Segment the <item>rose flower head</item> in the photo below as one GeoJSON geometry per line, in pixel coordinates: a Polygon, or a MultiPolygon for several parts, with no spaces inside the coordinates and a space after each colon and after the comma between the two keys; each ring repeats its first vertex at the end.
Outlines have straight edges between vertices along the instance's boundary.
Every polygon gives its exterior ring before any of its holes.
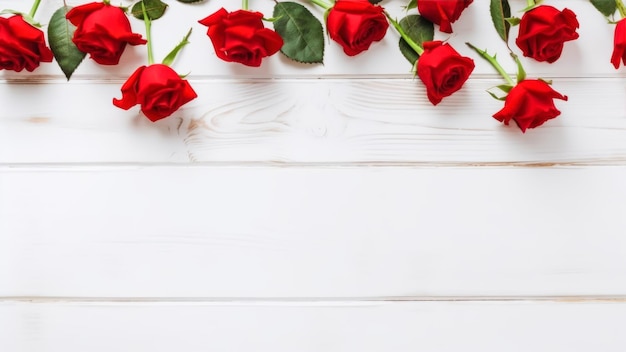
{"type": "Polygon", "coordinates": [[[511,89],[506,98],[504,108],[492,116],[506,125],[508,125],[510,120],[514,120],[523,133],[529,128],[534,128],[541,125],[548,120],[559,116],[561,112],[557,110],[554,103],[554,99],[568,100],[568,98],[552,89],[548,83],[542,80],[523,80],[511,89]]]}
{"type": "Polygon", "coordinates": [[[263,20],[263,13],[245,10],[238,10],[230,13],[223,8],[219,10],[198,22],[208,27],[207,33],[213,45],[216,55],[221,59],[228,62],[236,62],[247,66],[260,67],[263,58],[270,56],[279,51],[283,44],[283,40],[277,33],[270,29],[264,27],[263,20]]]}
{"type": "Polygon", "coordinates": [[[122,94],[122,99],[113,98],[113,104],[118,107],[127,110],[135,105],[139,104],[144,115],[153,122],[169,116],[177,110],[183,105],[197,97],[197,95],[188,82],[180,78],[178,74],[169,66],[162,64],[152,64],[152,65],[139,67],[128,79],[121,88],[122,94]]]}
{"type": "Polygon", "coordinates": [[[519,31],[516,43],[526,57],[530,57],[538,61],[552,63],[556,61],[561,55],[565,41],[576,40],[579,36],[576,31],[579,27],[579,23],[574,12],[568,9],[560,11],[552,6],[545,5],[541,5],[526,11],[522,17],[519,26],[519,31]]]}
{"type": "Polygon", "coordinates": [[[100,2],[94,2],[74,7],[66,14],[66,18],[77,27],[74,33],[72,40],[78,49],[84,53],[88,53],[93,60],[102,65],[114,65],[118,64],[121,56],[127,44],[135,45],[146,44],[146,40],[141,37],[141,35],[132,32],[130,23],[125,13],[121,8],[100,2]]]}
{"type": "Polygon", "coordinates": [[[469,77],[475,66],[474,61],[470,58],[461,56],[453,47],[446,43],[439,41],[423,42],[424,51],[417,62],[417,74],[426,87],[428,98],[433,105],[437,105],[443,98],[451,95],[460,89],[469,77]]]}
{"type": "Polygon", "coordinates": [[[452,29],[451,24],[459,19],[464,9],[468,7],[474,0],[417,0],[417,7],[420,14],[422,16],[428,20],[440,26],[440,32],[452,33],[452,29]]]}
{"type": "Polygon", "coordinates": [[[0,69],[7,69],[19,72],[25,69],[30,72],[37,68],[41,62],[52,62],[53,58],[53,54],[46,44],[43,32],[39,29],[26,22],[21,15],[14,15],[8,18],[0,17],[0,69]]]}
{"type": "Polygon", "coordinates": [[[354,56],[368,49],[373,42],[383,40],[389,25],[382,7],[376,5],[372,5],[368,0],[337,0],[333,7],[329,10],[327,18],[327,28],[330,38],[342,46],[345,54],[349,56],[354,56]]]}
{"type": "Polygon", "coordinates": [[[626,64],[626,18],[619,21],[616,25],[614,33],[614,50],[612,55],[611,62],[614,66],[616,70],[620,67],[620,62],[626,64]]]}

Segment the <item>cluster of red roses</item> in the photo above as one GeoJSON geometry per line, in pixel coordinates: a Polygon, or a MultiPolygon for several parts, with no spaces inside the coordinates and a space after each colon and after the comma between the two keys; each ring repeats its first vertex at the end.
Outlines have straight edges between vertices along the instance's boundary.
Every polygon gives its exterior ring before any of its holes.
{"type": "MultiPolygon", "coordinates": [[[[401,36],[401,52],[414,66],[416,74],[424,84],[429,101],[435,105],[462,88],[474,69],[473,59],[460,55],[449,43],[434,39],[434,24],[444,33],[453,33],[452,25],[474,0],[410,0],[407,10],[417,9],[419,15],[410,15],[398,22],[373,0],[307,0],[327,10],[324,16],[327,34],[349,57],[360,54],[385,37],[390,24],[401,36]]],[[[122,86],[122,99],[112,99],[115,106],[127,109],[139,104],[145,116],[154,121],[167,117],[197,96],[192,87],[169,66],[187,38],[161,63],[153,63],[150,44],[150,17],[146,11],[146,4],[161,0],[140,0],[147,38],[132,32],[126,9],[114,6],[105,0],[76,6],[65,13],[65,19],[75,26],[72,41],[77,49],[101,65],[117,65],[126,46],[148,44],[148,65],[139,67],[122,86]]],[[[216,54],[221,60],[259,67],[263,59],[280,51],[296,61],[313,62],[318,59],[305,60],[307,52],[323,51],[323,47],[315,47],[307,32],[316,32],[316,20],[303,5],[278,1],[273,20],[265,20],[263,13],[247,10],[247,0],[243,0],[243,9],[230,12],[222,8],[198,22],[208,28],[207,32],[216,54]],[[265,27],[264,21],[274,21],[275,31],[265,27]],[[306,52],[291,57],[289,53],[306,52]]],[[[495,29],[507,44],[510,25],[519,25],[518,36],[515,41],[523,56],[552,64],[560,58],[565,42],[577,39],[578,20],[570,9],[559,10],[552,6],[535,4],[535,0],[529,0],[521,18],[512,17],[508,0],[491,0],[490,8],[495,29]]],[[[490,95],[505,101],[503,109],[492,116],[507,125],[512,120],[524,131],[538,126],[560,114],[554,104],[554,99],[568,100],[566,96],[554,91],[546,81],[539,79],[527,79],[517,54],[508,49],[520,68],[515,81],[510,77],[492,56],[468,43],[481,57],[489,61],[507,82],[497,87],[505,96],[490,95]]],[[[36,0],[29,14],[19,13],[6,18],[0,16],[0,69],[33,71],[42,62],[51,62],[57,54],[46,45],[43,32],[37,28],[33,18],[40,0],[36,0]]],[[[626,64],[626,18],[616,24],[615,47],[611,61],[617,69],[621,60],[626,64]]],[[[626,17],[626,9],[621,0],[604,0],[602,8],[592,2],[607,17],[618,9],[622,17],[626,17]]]]}

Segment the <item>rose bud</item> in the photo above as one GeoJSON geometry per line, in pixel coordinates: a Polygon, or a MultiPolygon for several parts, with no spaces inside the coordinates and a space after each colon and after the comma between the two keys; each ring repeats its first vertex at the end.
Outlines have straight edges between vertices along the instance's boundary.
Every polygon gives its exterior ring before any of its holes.
{"type": "Polygon", "coordinates": [[[31,72],[39,66],[41,62],[52,62],[53,58],[53,53],[46,45],[43,32],[39,29],[24,21],[21,15],[15,15],[8,18],[0,17],[0,69],[5,69],[20,72],[25,68],[27,71],[31,72]]]}
{"type": "Polygon", "coordinates": [[[612,55],[611,62],[616,69],[618,69],[620,65],[620,61],[626,64],[626,18],[619,21],[615,27],[614,38],[614,50],[612,55]]]}
{"type": "Polygon", "coordinates": [[[98,63],[104,65],[114,65],[118,64],[121,56],[127,44],[136,45],[148,43],[140,34],[132,33],[130,22],[125,13],[121,8],[98,2],[93,2],[72,8],[66,15],[67,20],[77,27],[74,33],[72,40],[78,49],[84,53],[88,53],[93,60],[98,63]]]}
{"type": "Polygon", "coordinates": [[[122,99],[113,98],[113,104],[118,107],[127,110],[137,104],[141,105],[141,110],[147,118],[153,122],[169,116],[183,105],[197,97],[197,95],[188,82],[188,81],[181,79],[175,71],[167,65],[159,64],[154,64],[149,66],[141,66],[131,75],[121,88],[122,95],[122,99]]]}
{"type": "Polygon", "coordinates": [[[504,108],[492,116],[507,126],[512,118],[523,132],[529,128],[534,128],[541,125],[546,121],[560,115],[560,111],[556,109],[553,99],[567,100],[568,98],[552,89],[546,81],[538,80],[523,80],[513,87],[506,97],[504,108]]]}
{"type": "Polygon", "coordinates": [[[433,105],[437,105],[445,97],[449,96],[461,88],[472,72],[475,66],[474,61],[470,58],[461,56],[453,47],[446,43],[439,41],[423,42],[424,51],[417,62],[417,74],[426,87],[428,98],[433,105]]]}
{"type": "Polygon", "coordinates": [[[560,57],[564,46],[564,42],[577,39],[579,36],[576,31],[579,26],[575,13],[568,9],[561,11],[551,6],[543,5],[534,8],[524,13],[519,24],[519,32],[516,41],[517,46],[522,50],[524,56],[529,57],[541,62],[553,63],[560,57]]]}
{"type": "Polygon", "coordinates": [[[350,56],[354,56],[368,49],[373,42],[382,40],[389,26],[383,8],[379,6],[373,5],[367,0],[338,0],[333,7],[329,10],[327,18],[327,28],[330,38],[342,46],[344,53],[350,56]]]}
{"type": "Polygon", "coordinates": [[[464,9],[468,7],[474,0],[417,0],[417,7],[420,14],[422,16],[428,20],[440,26],[440,32],[452,33],[452,29],[451,24],[459,19],[464,9]]]}
{"type": "Polygon", "coordinates": [[[270,56],[279,51],[283,44],[283,40],[277,33],[270,29],[263,26],[263,13],[244,10],[240,10],[230,13],[223,8],[219,10],[198,22],[208,27],[207,33],[213,45],[216,55],[221,59],[228,62],[236,62],[247,66],[260,67],[263,58],[270,56]]]}

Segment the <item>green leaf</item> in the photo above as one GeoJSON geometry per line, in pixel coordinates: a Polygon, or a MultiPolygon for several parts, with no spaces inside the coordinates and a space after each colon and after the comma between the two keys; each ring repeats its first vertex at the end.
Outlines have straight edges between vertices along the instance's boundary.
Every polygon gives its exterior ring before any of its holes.
{"type": "Polygon", "coordinates": [[[150,20],[155,20],[161,18],[164,14],[168,6],[168,5],[159,0],[142,0],[133,5],[131,9],[131,13],[134,17],[138,19],[143,20],[143,13],[141,3],[143,2],[145,6],[148,16],[150,20]]]}
{"type": "Polygon", "coordinates": [[[176,0],[182,3],[196,3],[204,1],[205,0],[176,0]]]}
{"type": "MultiPolygon", "coordinates": [[[[408,15],[399,21],[400,26],[404,31],[414,42],[420,46],[423,46],[423,42],[432,41],[434,37],[434,27],[433,23],[418,15],[408,15]]],[[[418,60],[419,56],[407,43],[404,39],[400,38],[399,45],[401,52],[412,65],[418,60]]]]}
{"type": "Polygon", "coordinates": [[[406,7],[405,8],[407,11],[413,9],[417,8],[417,0],[410,0],[406,7]]]}
{"type": "Polygon", "coordinates": [[[184,37],[181,41],[164,59],[162,63],[169,66],[175,59],[177,55],[182,48],[189,43],[188,39],[191,34],[192,30],[192,28],[190,28],[186,35],[184,37]]]}
{"type": "Polygon", "coordinates": [[[493,23],[498,33],[503,40],[508,43],[510,24],[506,19],[511,17],[510,7],[508,1],[509,0],[490,0],[490,11],[493,23]]]}
{"type": "Polygon", "coordinates": [[[521,19],[517,17],[512,17],[504,19],[512,26],[514,26],[519,25],[519,24],[521,21],[521,19]]]}
{"type": "Polygon", "coordinates": [[[488,90],[487,89],[487,93],[492,97],[497,100],[504,101],[506,100],[506,96],[508,95],[501,96],[498,96],[498,95],[488,90]]]}
{"type": "Polygon", "coordinates": [[[614,14],[617,8],[616,0],[590,0],[593,6],[605,16],[608,17],[614,14]]]}
{"type": "Polygon", "coordinates": [[[306,63],[323,63],[324,47],[324,37],[322,24],[307,8],[300,4],[293,2],[277,2],[274,8],[273,16],[276,20],[273,23],[275,31],[283,38],[284,44],[280,51],[287,57],[297,62],[306,63]]]}
{"type": "Polygon", "coordinates": [[[83,60],[86,54],[80,51],[73,42],[72,40],[76,27],[69,22],[66,18],[66,13],[72,8],[68,6],[63,6],[54,12],[50,20],[48,27],[48,38],[50,47],[58,64],[68,80],[79,65],[83,60]]]}
{"type": "Polygon", "coordinates": [[[495,87],[501,90],[506,93],[509,93],[512,89],[514,87],[508,84],[502,84],[495,87]]]}

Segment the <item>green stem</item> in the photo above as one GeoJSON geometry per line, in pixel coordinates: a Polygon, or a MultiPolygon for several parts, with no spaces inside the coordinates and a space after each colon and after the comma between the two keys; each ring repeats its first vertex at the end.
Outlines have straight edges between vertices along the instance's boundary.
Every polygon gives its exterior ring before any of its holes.
{"type": "Polygon", "coordinates": [[[479,49],[470,43],[466,41],[466,45],[467,45],[478,53],[482,57],[490,63],[496,70],[506,81],[510,86],[515,86],[515,82],[498,62],[495,56],[490,56],[486,51],[479,49]]]}
{"type": "Polygon", "coordinates": [[[326,10],[328,10],[333,7],[333,4],[328,2],[324,0],[309,0],[310,2],[323,8],[326,10]]]}
{"type": "Polygon", "coordinates": [[[527,0],[527,7],[530,8],[535,6],[536,4],[535,0],[527,0]]]}
{"type": "Polygon", "coordinates": [[[154,63],[154,59],[152,46],[151,33],[151,21],[147,13],[145,6],[144,1],[142,0],[141,3],[143,18],[145,26],[146,34],[147,45],[148,57],[148,64],[151,65],[154,63]]]}
{"type": "Polygon", "coordinates": [[[621,18],[626,18],[626,7],[623,2],[622,0],[616,0],[616,4],[620,14],[621,18]]]}
{"type": "Polygon", "coordinates": [[[248,4],[248,0],[242,0],[242,9],[244,10],[248,10],[249,6],[248,4]]]}
{"type": "Polygon", "coordinates": [[[34,18],[35,15],[40,4],[41,0],[35,0],[30,10],[28,15],[30,18],[34,18]]]}
{"type": "Polygon", "coordinates": [[[423,48],[409,37],[397,21],[391,17],[387,11],[384,11],[386,17],[402,38],[417,54],[421,56],[423,54],[424,50],[423,48]]]}

